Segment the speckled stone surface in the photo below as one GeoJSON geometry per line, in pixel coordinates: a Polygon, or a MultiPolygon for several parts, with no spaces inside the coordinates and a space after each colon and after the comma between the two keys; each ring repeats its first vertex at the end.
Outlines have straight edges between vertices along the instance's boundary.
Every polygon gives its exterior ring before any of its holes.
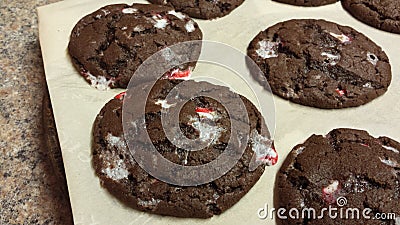
{"type": "Polygon", "coordinates": [[[48,147],[43,145],[43,135],[41,119],[42,115],[42,97],[48,93],[44,84],[44,74],[38,36],[36,7],[55,2],[57,0],[0,0],[0,6],[0,148],[0,224],[72,224],[72,216],[65,184],[65,178],[54,175],[54,169],[49,158],[48,147]]]}

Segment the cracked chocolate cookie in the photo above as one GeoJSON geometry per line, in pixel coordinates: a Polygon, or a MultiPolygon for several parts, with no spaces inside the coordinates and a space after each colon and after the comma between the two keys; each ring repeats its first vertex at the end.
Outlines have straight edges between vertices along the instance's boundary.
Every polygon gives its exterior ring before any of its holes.
{"type": "Polygon", "coordinates": [[[310,215],[307,210],[305,214],[295,219],[288,216],[288,220],[278,220],[278,224],[327,224],[354,225],[379,224],[398,225],[400,220],[400,143],[386,137],[374,138],[365,131],[350,129],[335,129],[325,136],[319,135],[313,135],[302,144],[295,146],[286,159],[278,172],[275,189],[275,208],[296,209],[301,213],[305,209],[315,209],[310,215]],[[374,218],[379,213],[395,213],[397,218],[384,219],[374,218]],[[347,209],[359,209],[359,219],[352,218],[350,213],[346,219],[347,209]],[[325,210],[330,208],[336,208],[337,218],[330,217],[325,210]],[[345,213],[340,214],[341,208],[345,213]],[[362,216],[364,212],[367,217],[362,216]]]}
{"type": "MultiPolygon", "coordinates": [[[[212,182],[196,186],[179,186],[166,183],[153,177],[140,167],[129,152],[123,131],[122,122],[122,107],[124,99],[124,94],[120,94],[114,99],[107,103],[96,118],[93,129],[93,165],[103,187],[120,200],[132,208],[157,214],[181,217],[207,218],[225,211],[241,199],[257,181],[263,173],[265,165],[272,165],[276,163],[278,156],[272,144],[262,116],[253,104],[245,98],[241,97],[248,114],[251,133],[245,151],[235,166],[226,174],[212,182]],[[250,171],[249,164],[254,159],[258,166],[250,171]]],[[[189,151],[175,146],[166,137],[161,122],[161,110],[176,106],[166,101],[165,98],[169,91],[181,81],[160,80],[152,89],[146,108],[146,129],[137,129],[137,132],[147,132],[158,152],[171,162],[184,166],[193,166],[206,164],[217,158],[224,150],[230,140],[231,122],[226,110],[220,103],[207,97],[196,97],[185,103],[179,114],[180,129],[188,139],[200,139],[210,144],[200,151],[189,151]]],[[[190,85],[203,86],[205,82],[188,81],[190,85]]],[[[142,148],[144,143],[135,143],[135,148],[142,148]]],[[[233,115],[231,119],[238,119],[233,115]]],[[[219,90],[220,86],[214,86],[219,90]]]]}
{"type": "Polygon", "coordinates": [[[255,78],[261,82],[266,78],[273,92],[280,97],[302,105],[328,109],[360,106],[369,102],[386,92],[391,81],[391,68],[388,57],[381,48],[368,38],[350,27],[340,25],[322,20],[303,19],[299,20],[291,20],[279,23],[259,33],[251,42],[248,48],[248,54],[260,67],[264,74],[254,74],[255,78]]]}
{"type": "Polygon", "coordinates": [[[317,6],[321,6],[335,3],[336,2],[340,0],[274,0],[274,1],[283,3],[292,5],[301,6],[313,7],[317,6]]]}
{"type": "Polygon", "coordinates": [[[245,0],[149,0],[149,2],[156,4],[167,5],[173,7],[177,10],[185,13],[194,18],[207,19],[212,19],[222,17],[227,15],[236,8],[240,6],[245,0]]]}
{"type": "Polygon", "coordinates": [[[397,0],[379,0],[381,1],[373,0],[342,0],[342,4],[344,8],[352,15],[359,20],[365,23],[378,29],[394,33],[400,33],[400,2],[397,0]]]}
{"type": "MultiPolygon", "coordinates": [[[[136,4],[130,5],[118,4],[116,5],[108,5],[86,16],[79,21],[74,28],[71,34],[68,49],[72,62],[75,67],[86,80],[90,84],[98,89],[119,88],[126,88],[129,82],[131,77],[139,66],[150,56],[162,49],[172,45],[187,41],[202,40],[202,33],[197,24],[190,18],[182,13],[176,12],[171,7],[149,4],[136,4]]],[[[179,67],[182,71],[189,70],[194,67],[195,63],[190,63],[179,67]]],[[[193,54],[199,54],[196,50],[193,54]]]]}

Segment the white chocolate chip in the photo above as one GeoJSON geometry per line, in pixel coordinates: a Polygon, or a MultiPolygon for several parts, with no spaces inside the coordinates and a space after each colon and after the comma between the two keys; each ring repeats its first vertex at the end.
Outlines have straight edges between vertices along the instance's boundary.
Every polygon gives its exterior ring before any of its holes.
{"type": "Polygon", "coordinates": [[[195,31],[196,27],[195,29],[194,22],[191,20],[189,20],[185,25],[185,30],[186,28],[187,32],[191,33],[191,32],[195,31]]]}
{"type": "Polygon", "coordinates": [[[328,60],[330,65],[334,66],[335,65],[340,61],[341,57],[340,55],[334,55],[330,53],[324,52],[322,52],[321,55],[322,56],[326,57],[328,60]]]}
{"type": "Polygon", "coordinates": [[[341,43],[346,44],[350,44],[352,41],[353,40],[349,37],[343,34],[337,34],[330,32],[329,34],[337,39],[341,41],[341,43]]]}
{"type": "Polygon", "coordinates": [[[176,12],[175,10],[172,10],[168,12],[168,14],[173,15],[181,20],[185,20],[183,19],[187,18],[187,16],[180,12],[176,12]]]}
{"type": "Polygon", "coordinates": [[[368,82],[364,84],[363,87],[368,88],[372,88],[372,84],[369,82],[368,82]]]}
{"type": "Polygon", "coordinates": [[[392,147],[388,146],[382,145],[382,147],[388,150],[396,153],[400,153],[400,151],[392,147]]]}
{"type": "Polygon", "coordinates": [[[167,104],[169,103],[165,100],[162,100],[160,99],[156,102],[155,103],[156,105],[160,105],[162,108],[167,109],[175,105],[176,104],[167,104]]]}
{"type": "Polygon", "coordinates": [[[87,72],[83,74],[86,75],[86,79],[90,81],[91,82],[91,86],[94,87],[99,90],[107,90],[111,87],[109,86],[114,83],[114,81],[110,79],[111,80],[107,80],[107,78],[103,76],[100,76],[96,77],[89,72],[87,72]]]}
{"type": "Polygon", "coordinates": [[[169,23],[169,21],[165,18],[163,18],[159,15],[155,15],[151,18],[155,21],[154,26],[155,27],[159,29],[164,29],[169,23]]]}
{"type": "Polygon", "coordinates": [[[121,11],[125,14],[132,14],[138,11],[137,9],[133,8],[125,8],[121,11]]]}

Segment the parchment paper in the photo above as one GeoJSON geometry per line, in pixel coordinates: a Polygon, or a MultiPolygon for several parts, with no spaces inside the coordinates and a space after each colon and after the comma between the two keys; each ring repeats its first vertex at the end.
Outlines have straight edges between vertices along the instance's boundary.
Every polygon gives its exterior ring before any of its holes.
{"type": "MultiPolygon", "coordinates": [[[[400,88],[399,75],[400,56],[399,46],[400,36],[377,30],[359,22],[346,13],[339,3],[327,6],[312,8],[297,7],[276,3],[269,0],[249,0],[226,17],[211,21],[197,20],[204,34],[204,39],[218,41],[231,45],[245,53],[248,44],[257,33],[278,22],[293,18],[320,18],[351,26],[362,32],[385,49],[392,65],[393,77],[392,84],[385,95],[364,106],[356,108],[339,110],[320,110],[293,104],[279,98],[275,98],[276,110],[276,122],[275,145],[281,157],[277,166],[267,168],[263,176],[250,192],[233,207],[221,215],[208,220],[190,219],[180,219],[172,217],[164,217],[140,212],[123,206],[102,188],[91,166],[90,145],[92,125],[95,117],[105,103],[123,90],[99,91],[89,86],[73,68],[66,51],[71,30],[77,21],[82,17],[105,5],[115,3],[132,3],[131,1],[77,0],[68,0],[38,8],[39,20],[40,40],[48,85],[52,102],[62,150],[75,224],[235,224],[276,224],[272,219],[260,220],[257,216],[257,210],[267,204],[273,208],[273,187],[276,172],[286,156],[293,146],[302,142],[312,134],[325,134],[334,128],[345,127],[364,129],[376,136],[385,135],[400,140],[400,113],[399,92],[400,88]]],[[[254,95],[237,83],[237,79],[224,79],[237,91],[254,100],[254,95]]],[[[195,72],[200,71],[212,73],[213,67],[198,67],[195,72]]],[[[261,102],[264,96],[257,96],[261,102]]],[[[135,2],[146,3],[144,0],[135,2]]]]}

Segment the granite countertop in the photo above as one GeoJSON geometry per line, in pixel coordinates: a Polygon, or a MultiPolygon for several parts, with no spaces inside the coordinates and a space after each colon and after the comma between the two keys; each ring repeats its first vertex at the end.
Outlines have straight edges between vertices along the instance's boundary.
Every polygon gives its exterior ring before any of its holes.
{"type": "Polygon", "coordinates": [[[55,2],[58,0],[1,0],[0,7],[0,122],[0,225],[11,224],[72,224],[72,215],[65,181],[65,177],[56,175],[54,166],[49,159],[49,147],[43,143],[44,138],[42,118],[42,99],[48,97],[45,80],[38,36],[37,16],[36,7],[55,2]]]}

